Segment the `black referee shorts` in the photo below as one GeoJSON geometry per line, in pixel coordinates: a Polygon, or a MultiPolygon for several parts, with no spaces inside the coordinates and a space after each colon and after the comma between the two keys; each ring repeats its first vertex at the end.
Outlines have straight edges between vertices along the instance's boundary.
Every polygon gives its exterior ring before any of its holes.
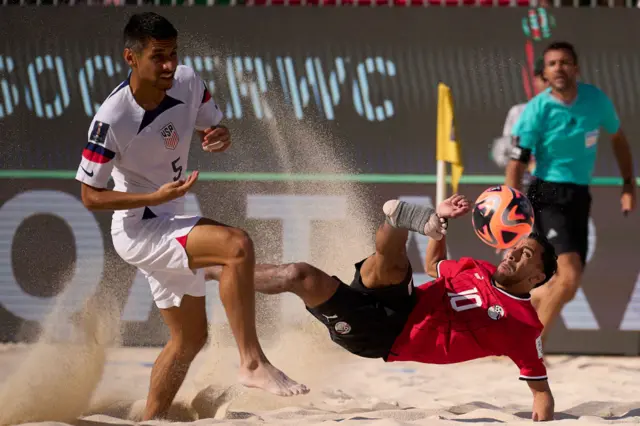
{"type": "Polygon", "coordinates": [[[549,182],[536,178],[531,182],[527,191],[527,195],[535,211],[535,227],[537,231],[546,236],[554,247],[558,255],[565,253],[578,253],[585,266],[588,249],[588,227],[592,200],[588,186],[572,184],[549,182]]]}

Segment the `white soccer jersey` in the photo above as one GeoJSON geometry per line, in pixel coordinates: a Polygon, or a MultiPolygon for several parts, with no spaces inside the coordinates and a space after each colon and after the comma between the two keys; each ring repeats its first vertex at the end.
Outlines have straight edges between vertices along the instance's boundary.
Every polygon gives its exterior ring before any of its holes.
{"type": "MultiPolygon", "coordinates": [[[[223,117],[201,78],[190,67],[179,65],[175,73],[173,85],[157,108],[151,111],[144,110],[134,99],[127,80],[120,84],[102,104],[91,123],[88,135],[88,143],[82,152],[82,159],[76,175],[77,180],[97,188],[106,188],[110,176],[114,178],[114,191],[133,193],[151,193],[166,183],[186,178],[187,162],[194,129],[201,130],[217,125],[223,117]]],[[[151,212],[156,215],[171,214],[182,214],[184,210],[184,196],[165,204],[151,207],[151,212]]],[[[149,212],[147,208],[114,211],[112,228],[116,228],[124,218],[141,218],[149,212]]]]}

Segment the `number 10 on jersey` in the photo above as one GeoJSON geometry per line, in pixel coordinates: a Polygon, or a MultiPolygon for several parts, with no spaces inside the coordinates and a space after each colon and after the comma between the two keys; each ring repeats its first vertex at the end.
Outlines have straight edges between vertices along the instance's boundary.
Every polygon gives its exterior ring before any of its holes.
{"type": "Polygon", "coordinates": [[[458,312],[465,311],[471,309],[482,307],[482,300],[476,288],[471,289],[463,291],[459,293],[454,293],[448,292],[447,294],[449,297],[451,306],[454,310],[458,312]]]}

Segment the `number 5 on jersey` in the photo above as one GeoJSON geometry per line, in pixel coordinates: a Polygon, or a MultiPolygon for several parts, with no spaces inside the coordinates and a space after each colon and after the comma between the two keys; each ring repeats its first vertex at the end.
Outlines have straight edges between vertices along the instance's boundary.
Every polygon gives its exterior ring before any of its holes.
{"type": "Polygon", "coordinates": [[[179,162],[180,158],[179,156],[177,159],[172,162],[171,161],[172,168],[175,173],[177,173],[177,175],[173,177],[173,180],[174,182],[179,180],[181,176],[182,170],[183,170],[182,166],[178,166],[177,163],[179,162]]]}
{"type": "Polygon", "coordinates": [[[447,294],[450,298],[450,302],[451,306],[455,311],[459,312],[480,307],[482,307],[483,302],[476,288],[475,288],[458,293],[452,293],[448,292],[447,294]]]}

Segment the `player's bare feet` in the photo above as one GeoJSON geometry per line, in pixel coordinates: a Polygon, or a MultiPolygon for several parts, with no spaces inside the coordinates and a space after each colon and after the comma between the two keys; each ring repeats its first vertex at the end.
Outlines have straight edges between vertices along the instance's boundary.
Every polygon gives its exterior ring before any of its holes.
{"type": "Polygon", "coordinates": [[[306,394],[310,391],[305,385],[297,383],[267,361],[263,361],[258,364],[257,368],[250,368],[242,367],[239,376],[239,382],[247,387],[258,388],[279,396],[290,396],[306,394]]]}

